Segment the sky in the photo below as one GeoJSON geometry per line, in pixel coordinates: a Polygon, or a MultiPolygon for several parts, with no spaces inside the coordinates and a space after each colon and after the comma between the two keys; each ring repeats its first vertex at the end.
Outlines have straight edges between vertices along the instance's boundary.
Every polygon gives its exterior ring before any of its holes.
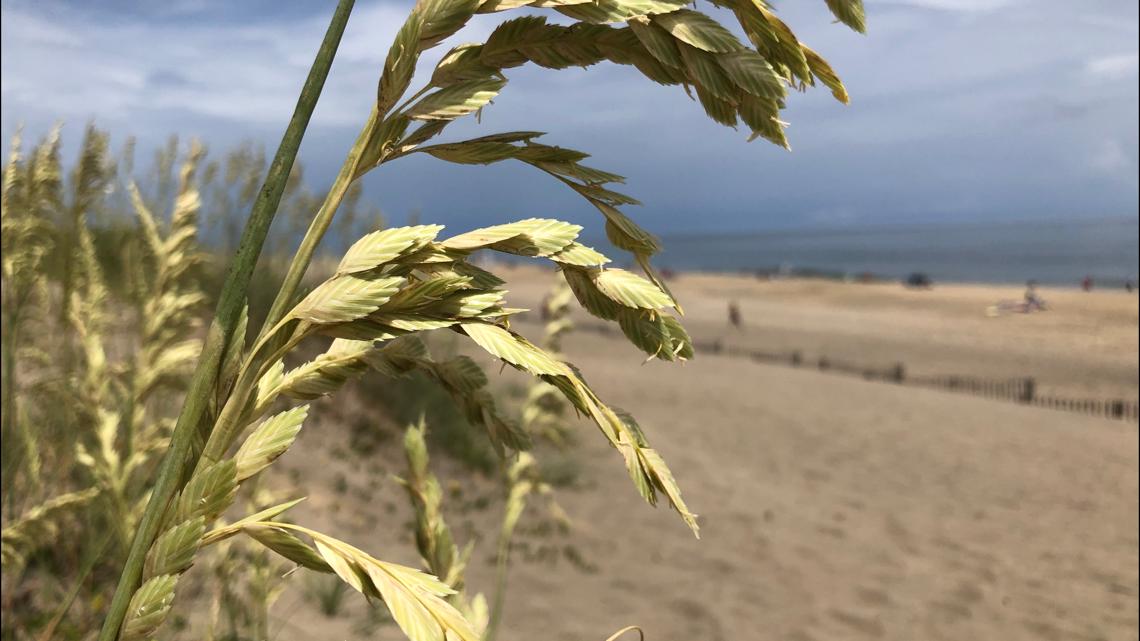
{"type": "MultiPolygon", "coordinates": [[[[834,22],[822,0],[785,0],[772,3],[801,39],[831,61],[853,97],[848,107],[835,102],[824,88],[792,94],[786,112],[791,153],[712,122],[680,88],[656,86],[631,68],[607,64],[558,72],[530,67],[509,70],[510,83],[480,119],[455,123],[446,140],[512,130],[548,131],[544,141],[589,152],[591,165],[629,177],[625,191],[645,204],[628,212],[657,234],[813,228],[1119,218],[1138,216],[1138,8],[1125,0],[867,0],[868,32],[861,36],[834,22]]],[[[2,0],[1,132],[7,140],[22,123],[26,137],[35,139],[60,120],[72,152],[89,120],[110,131],[115,142],[134,134],[141,150],[155,148],[170,134],[200,138],[216,152],[248,139],[275,149],[335,3],[201,0],[80,2],[2,0]]],[[[397,221],[412,211],[459,229],[532,216],[555,217],[601,227],[597,213],[562,186],[523,164],[462,167],[415,155],[382,167],[365,178],[365,196],[397,221]]],[[[389,44],[411,2],[359,0],[301,151],[307,180],[316,188],[330,182],[365,118],[389,44]]],[[[448,43],[427,53],[422,69],[428,69],[451,44],[483,40],[503,16],[479,16],[448,43]]],[[[705,2],[698,8],[728,20],[705,2]]]]}

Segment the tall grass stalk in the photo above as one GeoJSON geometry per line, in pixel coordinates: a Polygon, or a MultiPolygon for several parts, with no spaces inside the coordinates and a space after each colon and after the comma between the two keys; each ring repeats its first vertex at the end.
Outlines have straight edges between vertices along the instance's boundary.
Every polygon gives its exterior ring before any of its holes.
{"type": "MultiPolygon", "coordinates": [[[[231,266],[207,340],[99,640],[141,641],[152,638],[168,615],[179,581],[203,547],[243,534],[308,570],[335,574],[364,596],[383,600],[400,628],[414,641],[481,640],[483,607],[460,608],[457,553],[428,499],[419,503],[437,539],[424,555],[433,574],[381,560],[343,540],[279,518],[297,499],[215,527],[241,488],[292,447],[314,399],[337,392],[347,381],[371,370],[395,379],[421,371],[447,391],[471,425],[481,428],[500,458],[520,452],[509,477],[511,487],[501,541],[508,541],[529,494],[546,492],[529,455],[530,434],[498,411],[485,374],[472,358],[433,359],[421,334],[448,328],[499,360],[554,387],[580,415],[590,418],[620,457],[638,494],[652,506],[664,498],[696,536],[700,529],[666,463],[633,417],[606,404],[572,364],[532,343],[511,328],[504,281],[469,261],[481,249],[548,260],[557,266],[574,297],[588,313],[618,325],[631,343],[655,359],[681,362],[693,356],[692,342],[678,319],[681,308],[649,262],[660,247],[656,239],[619,209],[638,201],[609,187],[624,182],[621,176],[580,164],[588,154],[537,142],[541,132],[505,132],[457,142],[426,145],[457,119],[481,112],[508,84],[504,70],[530,63],[553,69],[590,66],[605,61],[632,66],[655,82],[691,88],[712,120],[731,127],[741,119],[756,137],[788,147],[779,115],[788,91],[821,82],[843,103],[847,93],[828,64],[793,35],[765,3],[725,0],[755,48],[749,47],[709,16],[686,8],[686,0],[626,0],[503,2],[495,0],[419,0],[400,29],[385,61],[374,105],[335,182],[305,234],[263,326],[248,350],[241,331],[250,277],[286,183],[300,138],[319,93],[353,2],[341,0],[231,266]],[[457,164],[487,164],[513,160],[532,166],[578,193],[605,217],[607,236],[616,247],[630,252],[645,275],[607,266],[611,259],[577,241],[581,226],[537,217],[440,238],[441,224],[372,231],[350,246],[332,274],[297,303],[297,293],[317,247],[357,179],[378,165],[419,152],[457,164]],[[502,22],[483,44],[463,45],[445,54],[426,85],[406,99],[421,54],[461,30],[475,15],[529,6],[553,9],[578,21],[566,27],[532,14],[502,22]],[[306,339],[323,335],[335,338],[325,353],[286,371],[285,358],[306,339]],[[288,399],[292,407],[267,417],[270,409],[288,399]],[[226,455],[244,433],[245,439],[232,455],[226,455]]],[[[827,0],[836,18],[862,31],[862,0],[827,0]]]]}
{"type": "MultiPolygon", "coordinates": [[[[265,345],[273,332],[277,330],[303,279],[318,245],[331,224],[334,215],[348,191],[359,167],[359,159],[376,123],[375,112],[355,142],[329,192],[314,218],[291,261],[279,290],[272,304],[255,343],[259,347],[265,345]]],[[[194,470],[199,471],[208,465],[219,462],[236,437],[240,425],[238,420],[258,378],[265,372],[257,367],[245,366],[241,377],[233,386],[234,393],[226,402],[194,470]]],[[[252,362],[259,354],[256,346],[249,356],[252,362]]],[[[263,363],[272,363],[274,358],[261,359],[263,363]]]]}
{"type": "Polygon", "coordinates": [[[133,594],[139,583],[146,555],[159,531],[163,516],[175,494],[187,468],[194,463],[190,460],[192,440],[202,420],[217,379],[223,353],[231,341],[245,302],[249,282],[278,206],[303,136],[320,95],[355,1],[340,0],[300,95],[293,115],[282,139],[267,177],[245,227],[239,246],[227,275],[201,355],[173,433],[169,449],[161,464],[150,499],[137,528],[98,640],[113,641],[117,638],[133,594]]]}

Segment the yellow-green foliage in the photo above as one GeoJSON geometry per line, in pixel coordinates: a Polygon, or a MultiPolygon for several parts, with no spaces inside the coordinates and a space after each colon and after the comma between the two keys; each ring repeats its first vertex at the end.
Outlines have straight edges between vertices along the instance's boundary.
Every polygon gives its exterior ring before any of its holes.
{"type": "Polygon", "coordinates": [[[204,150],[194,143],[180,172],[179,185],[168,230],[163,230],[133,184],[129,187],[147,254],[135,254],[131,268],[135,274],[135,290],[140,299],[137,349],[125,376],[117,378],[111,369],[104,341],[115,305],[110,300],[87,224],[78,226],[78,282],[72,294],[71,323],[80,339],[84,360],[80,410],[92,426],[94,440],[81,440],[77,447],[77,460],[88,469],[96,483],[108,491],[126,536],[136,517],[137,502],[146,496],[138,473],[148,472],[169,438],[169,418],[148,413],[148,402],[165,385],[176,389],[187,375],[187,368],[200,351],[195,310],[205,298],[190,278],[190,269],[199,261],[197,239],[199,199],[194,174],[204,150]]]}
{"type": "MultiPolygon", "coordinates": [[[[557,390],[578,413],[591,419],[622,460],[637,492],[652,505],[663,496],[696,535],[698,526],[666,464],[633,418],[608,406],[571,363],[514,332],[502,280],[469,261],[475,251],[500,252],[552,261],[575,298],[592,315],[617,323],[629,340],[652,358],[675,362],[693,357],[692,343],[677,317],[682,309],[649,263],[660,243],[620,209],[638,201],[613,189],[622,177],[582,164],[588,154],[539,142],[539,132],[505,132],[466,140],[429,144],[457,119],[482,111],[507,87],[507,70],[529,63],[551,69],[586,67],[605,61],[631,66],[654,82],[691,89],[712,120],[731,127],[742,121],[752,135],[787,147],[783,124],[778,118],[788,92],[821,82],[842,102],[848,95],[831,67],[800,41],[763,1],[717,0],[737,18],[751,45],[681,0],[534,0],[420,0],[398,33],[385,61],[374,104],[357,141],[294,254],[266,322],[248,349],[242,335],[234,338],[223,360],[222,383],[210,391],[212,412],[197,434],[205,442],[174,464],[192,469],[171,509],[167,473],[147,514],[164,519],[147,553],[140,583],[130,563],[111,611],[117,613],[134,587],[122,626],[116,613],[100,638],[147,639],[155,635],[170,609],[180,577],[202,547],[244,533],[300,567],[334,573],[364,596],[381,598],[404,633],[414,641],[474,640],[480,628],[455,606],[457,553],[438,515],[438,502],[415,452],[409,485],[417,502],[420,548],[430,568],[444,579],[376,558],[329,535],[276,519],[291,502],[222,526],[213,522],[232,504],[241,485],[250,483],[294,443],[312,398],[334,393],[349,379],[374,370],[393,377],[424,370],[455,398],[472,424],[482,428],[501,455],[513,455],[529,446],[528,432],[497,412],[484,375],[470,358],[438,362],[429,357],[418,335],[445,329],[557,390]],[[341,205],[353,202],[357,179],[375,168],[417,152],[460,164],[485,164],[516,159],[574,190],[602,214],[610,243],[632,253],[644,276],[608,266],[608,258],[576,241],[582,227],[556,220],[532,218],[444,237],[438,224],[372,231],[348,248],[333,274],[298,300],[297,293],[319,245],[341,205]],[[482,43],[462,45],[442,55],[427,84],[406,98],[421,55],[464,27],[474,15],[522,8],[551,9],[574,21],[562,26],[535,14],[504,21],[482,43]],[[304,342],[319,335],[338,339],[324,355],[287,372],[282,362],[304,342]],[[287,398],[291,407],[264,418],[287,398]]],[[[510,473],[504,536],[508,538],[530,494],[546,492],[530,458],[520,455],[510,473]]],[[[861,0],[828,0],[835,17],[858,30],[864,28],[861,0]]],[[[174,345],[163,339],[160,355],[143,355],[147,368],[155,367],[174,345]]],[[[189,407],[203,407],[205,398],[194,397],[189,407]]]]}
{"type": "Polygon", "coordinates": [[[205,150],[194,142],[179,175],[179,186],[168,231],[164,234],[134,184],[130,186],[132,201],[142,229],[147,253],[136,262],[138,270],[151,276],[137,278],[142,305],[141,312],[141,346],[134,366],[136,379],[133,390],[136,413],[132,420],[136,429],[140,428],[147,399],[163,381],[177,380],[184,376],[184,370],[196,357],[200,349],[200,340],[190,337],[197,327],[196,310],[206,299],[189,277],[191,269],[200,262],[197,240],[200,197],[195,182],[195,174],[205,150]]]}
{"type": "MultiPolygon", "coordinates": [[[[559,447],[566,447],[570,432],[566,419],[566,404],[559,390],[551,384],[541,381],[537,381],[529,387],[521,412],[520,422],[527,433],[546,439],[559,447]]],[[[543,348],[554,354],[562,354],[562,338],[574,328],[569,315],[574,294],[563,280],[558,285],[543,298],[541,305],[542,318],[545,322],[543,348]]]]}
{"type": "Polygon", "coordinates": [[[457,590],[462,588],[465,565],[470,552],[470,547],[460,552],[452,537],[451,530],[444,521],[441,509],[442,491],[438,481],[428,468],[429,455],[425,439],[426,425],[422,421],[417,425],[409,426],[405,434],[404,449],[407,461],[407,478],[399,480],[407,491],[416,516],[416,543],[421,556],[432,573],[457,590]]]}
{"type": "Polygon", "coordinates": [[[473,542],[469,542],[462,550],[458,548],[442,515],[442,493],[438,479],[428,470],[429,455],[425,438],[426,426],[421,419],[420,424],[409,426],[405,434],[404,447],[408,470],[406,479],[398,479],[406,489],[416,517],[415,532],[417,547],[429,571],[456,591],[449,599],[466,617],[475,631],[483,635],[488,623],[488,609],[485,597],[480,592],[470,597],[466,594],[464,573],[473,548],[473,542]]]}
{"type": "Polygon", "coordinates": [[[571,521],[554,498],[553,489],[541,476],[536,459],[528,453],[521,453],[509,467],[507,474],[508,494],[500,536],[503,545],[507,546],[524,511],[530,498],[537,495],[545,500],[548,513],[552,519],[563,527],[567,527],[571,521]]]}
{"type": "MultiPolygon", "coordinates": [[[[550,220],[532,219],[439,240],[440,225],[393,229],[366,236],[350,248],[335,275],[318,285],[257,342],[247,355],[238,380],[257,373],[256,384],[243,395],[240,386],[229,399],[209,440],[222,446],[207,445],[204,458],[188,485],[198,495],[220,498],[203,500],[215,516],[226,508],[241,482],[259,473],[293,444],[308,408],[305,403],[260,421],[261,413],[281,397],[306,400],[335,391],[347,379],[370,367],[391,376],[422,368],[435,378],[463,405],[473,423],[483,426],[492,442],[503,451],[526,447],[525,435],[511,422],[496,413],[483,374],[470,358],[441,363],[431,360],[416,333],[450,328],[509,365],[549,381],[595,422],[623,456],[637,488],[652,504],[661,491],[695,532],[696,525],[663,461],[649,448],[636,425],[602,403],[573,368],[507,328],[502,322],[518,311],[506,306],[501,281],[466,261],[478,248],[545,257],[558,263],[561,252],[574,245],[580,227],[550,220]],[[304,339],[326,334],[339,338],[325,354],[287,373],[280,363],[304,339]],[[211,459],[211,451],[228,451],[228,444],[250,431],[233,456],[211,459]]],[[[151,633],[170,603],[179,574],[146,573],[124,628],[124,638],[142,638],[151,633]]],[[[264,537],[281,537],[294,529],[312,538],[325,562],[343,577],[369,573],[376,582],[375,560],[325,535],[272,521],[243,527],[264,537]]],[[[397,621],[414,640],[434,620],[439,630],[453,629],[450,611],[432,611],[436,604],[403,602],[400,586],[357,581],[349,583],[365,594],[389,588],[396,603],[386,600],[397,621]]],[[[590,290],[600,299],[638,311],[671,300],[649,281],[622,271],[618,286],[590,290]]],[[[197,512],[175,512],[157,543],[176,542],[183,546],[171,556],[193,555],[202,541],[197,512]]],[[[584,272],[588,283],[608,282],[609,270],[600,267],[584,272]]],[[[513,497],[511,514],[516,514],[527,491],[513,497]]],[[[434,556],[445,553],[446,547],[428,551],[434,556]]]]}
{"type": "Polygon", "coordinates": [[[44,261],[55,244],[52,222],[62,203],[61,171],[59,157],[59,130],[57,126],[32,152],[29,158],[23,158],[19,133],[13,140],[10,155],[3,169],[3,184],[0,198],[0,262],[2,266],[3,322],[3,402],[2,436],[4,443],[3,485],[6,492],[11,491],[19,473],[24,471],[29,491],[39,482],[36,437],[27,427],[25,416],[18,379],[24,373],[17,368],[17,362],[32,358],[43,361],[48,359],[35,349],[37,337],[42,337],[42,332],[25,332],[26,326],[45,320],[44,312],[49,296],[47,281],[43,274],[44,261]],[[16,456],[18,450],[25,456],[16,456]]]}
{"type": "Polygon", "coordinates": [[[37,506],[2,530],[0,553],[5,574],[17,578],[21,574],[29,553],[46,544],[59,535],[69,520],[74,520],[90,503],[98,494],[98,488],[90,489],[61,495],[37,506]]]}
{"type": "MultiPolygon", "coordinates": [[[[105,134],[89,125],[72,171],[60,168],[58,128],[24,160],[17,137],[4,170],[3,215],[5,518],[3,563],[6,589],[23,588],[18,580],[28,555],[45,547],[71,572],[88,572],[75,567],[75,559],[92,558],[96,562],[115,562],[129,538],[138,509],[148,494],[147,479],[168,438],[170,392],[180,388],[199,349],[195,306],[204,299],[189,272],[197,258],[197,183],[193,172],[203,152],[195,146],[185,161],[169,227],[142,213],[138,235],[157,251],[147,254],[124,252],[125,268],[134,273],[139,302],[137,309],[109,288],[95,236],[108,228],[96,226],[95,217],[105,214],[115,175],[105,134]],[[81,522],[90,531],[82,536],[57,537],[63,524],[74,530],[81,522]],[[104,548],[107,534],[114,544],[104,548]]],[[[35,621],[42,612],[5,613],[5,632],[21,629],[22,621],[35,621]]],[[[54,578],[62,588],[82,589],[83,577],[61,573],[54,578]]],[[[89,616],[88,605],[99,602],[84,598],[75,609],[89,616]]],[[[36,607],[57,607],[46,597],[36,607]]]]}
{"type": "MultiPolygon", "coordinates": [[[[284,591],[289,578],[290,565],[260,545],[252,546],[241,540],[231,538],[216,543],[208,563],[214,591],[210,606],[208,635],[203,638],[211,640],[233,638],[269,639],[269,610],[284,591]]],[[[255,511],[262,506],[268,506],[277,502],[276,497],[260,483],[248,495],[245,508],[255,511]]]]}
{"type": "Polygon", "coordinates": [[[60,203],[59,129],[55,129],[48,138],[34,149],[30,159],[23,159],[19,134],[12,140],[11,151],[3,172],[2,206],[0,206],[0,221],[2,225],[2,262],[5,287],[4,302],[10,326],[26,320],[17,314],[27,310],[32,298],[38,294],[42,296],[43,277],[42,264],[53,244],[51,223],[60,203]]]}

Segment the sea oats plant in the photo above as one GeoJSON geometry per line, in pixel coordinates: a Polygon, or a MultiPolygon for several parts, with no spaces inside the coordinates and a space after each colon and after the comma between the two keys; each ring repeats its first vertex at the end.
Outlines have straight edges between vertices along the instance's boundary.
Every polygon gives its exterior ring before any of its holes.
{"type": "MultiPolygon", "coordinates": [[[[762,0],[717,0],[733,14],[753,46],[749,47],[713,19],[676,0],[420,0],[399,31],[385,61],[372,111],[296,252],[262,328],[247,342],[241,318],[249,277],[288,176],[296,150],[353,3],[341,1],[268,178],[248,222],[168,452],[135,535],[100,641],[151,639],[165,619],[181,578],[202,548],[237,535],[249,536],[302,568],[334,574],[367,597],[383,600],[403,632],[414,641],[481,638],[478,628],[452,600],[457,590],[443,577],[385,561],[328,534],[278,519],[295,501],[215,526],[239,490],[291,447],[307,415],[309,400],[336,392],[346,380],[372,369],[393,376],[419,368],[443,384],[503,456],[528,447],[527,433],[496,410],[484,376],[471,359],[433,360],[416,334],[436,330],[455,331],[503,362],[556,387],[579,413],[591,419],[622,458],[636,490],[653,505],[662,493],[695,534],[698,526],[665,463],[631,416],[606,404],[574,366],[537,347],[508,326],[514,310],[506,302],[501,279],[469,262],[472,253],[483,250],[539,258],[556,264],[579,303],[591,314],[617,323],[632,343],[654,358],[673,361],[692,357],[690,338],[668,308],[681,309],[649,262],[659,243],[619,208],[637,201],[610,188],[622,177],[581,164],[587,154],[538,142],[539,132],[504,132],[467,140],[429,144],[456,120],[483,110],[507,86],[506,70],[529,63],[548,68],[586,67],[605,61],[632,66],[652,81],[692,89],[711,119],[732,127],[739,120],[756,136],[787,146],[779,113],[788,89],[822,82],[843,102],[847,93],[827,63],[799,40],[762,0]],[[606,266],[610,259],[577,241],[580,226],[543,218],[532,218],[449,236],[436,224],[373,231],[350,246],[331,276],[298,300],[298,292],[318,246],[356,180],[379,166],[419,152],[459,164],[486,164],[517,159],[573,189],[602,213],[611,244],[632,253],[645,276],[606,266]],[[571,19],[572,25],[553,24],[531,14],[502,22],[483,43],[460,45],[443,54],[425,84],[406,98],[423,54],[463,28],[476,13],[496,13],[524,7],[553,10],[571,19]],[[283,359],[316,335],[335,337],[332,347],[310,362],[286,371],[283,359]]],[[[864,14],[860,0],[828,0],[836,18],[861,31],[864,14]]]]}
{"type": "Polygon", "coordinates": [[[113,176],[104,134],[89,126],[69,181],[58,182],[58,129],[25,162],[20,156],[18,139],[4,171],[5,312],[10,323],[4,337],[5,354],[19,354],[19,371],[26,381],[14,395],[15,409],[5,403],[5,419],[13,418],[20,439],[5,440],[5,525],[3,531],[5,609],[34,585],[40,585],[35,603],[4,616],[4,634],[33,625],[47,639],[85,585],[88,573],[121,557],[149,492],[148,480],[171,432],[165,408],[182,386],[200,347],[196,309],[203,300],[191,272],[198,262],[196,167],[203,151],[194,146],[182,167],[168,225],[154,218],[133,187],[138,223],[130,228],[142,251],[124,250],[121,265],[130,276],[129,296],[110,291],[96,247],[94,213],[103,209],[113,176]],[[21,580],[26,560],[42,551],[52,559],[52,569],[25,584],[21,580]],[[56,613],[46,626],[36,625],[38,607],[49,607],[56,613]],[[96,532],[93,536],[56,538],[65,531],[96,532]],[[51,590],[61,590],[67,595],[58,606],[52,601],[51,590]],[[54,271],[43,258],[44,247],[53,249],[54,271]],[[34,320],[35,332],[19,331],[34,320]]]}
{"type": "MultiPolygon", "coordinates": [[[[235,544],[236,539],[228,539],[217,544],[217,551],[210,557],[209,564],[214,592],[209,609],[209,627],[203,638],[212,641],[218,639],[269,639],[270,607],[284,592],[291,564],[261,546],[253,547],[235,544]]],[[[279,498],[259,483],[250,491],[242,509],[252,511],[279,502],[279,498]]]]}
{"type": "Polygon", "coordinates": [[[451,531],[442,515],[442,491],[439,481],[428,469],[429,455],[425,437],[426,427],[422,419],[420,423],[408,427],[403,443],[407,465],[407,477],[398,479],[406,489],[415,514],[415,538],[418,551],[428,571],[439,578],[455,592],[447,599],[462,612],[476,633],[482,634],[488,624],[488,612],[486,598],[480,592],[469,597],[465,589],[465,570],[473,549],[471,541],[462,550],[456,545],[451,531]]]}
{"type": "Polygon", "coordinates": [[[565,527],[569,519],[554,499],[552,487],[540,477],[536,460],[528,452],[520,452],[512,463],[506,466],[504,477],[507,493],[497,542],[496,563],[496,584],[490,608],[484,595],[479,592],[470,597],[466,594],[464,573],[474,546],[473,540],[460,550],[442,514],[443,493],[439,481],[428,469],[429,454],[425,437],[427,428],[422,418],[420,422],[409,427],[405,433],[404,447],[408,470],[406,478],[397,479],[406,489],[415,514],[415,534],[417,547],[428,571],[440,578],[456,592],[448,598],[471,622],[473,630],[486,640],[493,640],[500,621],[504,600],[510,548],[516,527],[531,495],[545,497],[552,517],[565,527]]]}
{"type": "Polygon", "coordinates": [[[26,329],[44,320],[49,293],[43,274],[45,262],[56,242],[51,219],[62,201],[62,172],[59,159],[59,129],[55,128],[42,143],[35,147],[28,158],[23,157],[19,133],[15,137],[8,160],[4,168],[0,215],[3,297],[3,395],[2,433],[3,443],[3,487],[7,509],[12,510],[15,496],[13,482],[19,473],[24,472],[30,493],[34,493],[39,482],[35,436],[28,431],[19,378],[23,373],[17,369],[17,363],[29,359],[44,360],[36,346],[37,333],[26,329]]]}
{"type": "MultiPolygon", "coordinates": [[[[551,518],[563,529],[569,528],[569,518],[554,498],[553,488],[544,476],[537,460],[530,452],[520,452],[514,461],[504,462],[502,475],[506,490],[506,497],[497,541],[496,560],[496,582],[484,635],[485,641],[493,641],[500,627],[505,599],[511,549],[516,528],[531,497],[536,495],[544,498],[551,518]]],[[[567,402],[558,387],[537,378],[529,388],[520,412],[519,422],[522,430],[530,437],[548,441],[561,449],[568,447],[571,426],[567,420],[567,402]]],[[[563,279],[555,286],[540,303],[541,318],[546,322],[541,347],[553,357],[561,358],[563,336],[573,328],[569,315],[574,295],[563,279]]]]}
{"type": "Polygon", "coordinates": [[[20,377],[5,375],[5,420],[12,424],[5,438],[5,511],[3,515],[3,636],[37,633],[40,639],[63,638],[87,626],[100,614],[99,595],[106,588],[106,570],[122,560],[135,522],[145,505],[154,466],[170,438],[170,410],[201,348],[197,311],[204,299],[196,284],[198,212],[196,169],[204,151],[193,145],[173,185],[179,190],[161,216],[154,216],[133,187],[118,189],[103,132],[89,126],[72,171],[64,172],[58,161],[59,130],[55,130],[24,159],[18,137],[3,171],[3,236],[6,366],[20,377]],[[124,283],[109,284],[97,246],[110,237],[125,241],[118,263],[124,283]],[[98,225],[97,213],[108,214],[113,188],[135,196],[130,226],[108,219],[98,225]],[[26,562],[37,559],[35,575],[24,577],[26,562]],[[68,531],[96,533],[90,536],[61,536],[68,531]]]}
{"type": "Polygon", "coordinates": [[[497,542],[496,561],[496,584],[484,637],[485,641],[494,641],[500,627],[505,603],[507,578],[510,562],[510,554],[516,528],[531,498],[536,496],[545,500],[549,515],[563,530],[569,526],[569,518],[555,499],[552,486],[543,478],[536,459],[529,452],[521,452],[506,470],[505,477],[507,493],[497,542]]]}
{"type": "Polygon", "coordinates": [[[172,426],[169,419],[149,411],[151,401],[161,393],[184,386],[187,371],[201,348],[195,313],[205,300],[190,273],[200,260],[197,242],[199,198],[194,175],[205,150],[194,144],[180,171],[168,230],[155,218],[133,183],[129,188],[144,247],[133,253],[128,267],[137,308],[138,346],[124,374],[117,376],[105,345],[116,304],[109,297],[88,225],[77,224],[77,278],[71,294],[70,322],[80,340],[84,368],[82,377],[74,386],[80,423],[90,425],[94,438],[84,438],[77,444],[77,459],[103,491],[115,516],[111,524],[122,529],[125,546],[146,495],[145,479],[152,472],[154,462],[168,442],[172,426]]]}
{"type": "Polygon", "coordinates": [[[55,489],[40,486],[53,480],[40,477],[45,465],[51,468],[60,462],[41,426],[45,423],[74,424],[72,394],[61,394],[60,380],[70,378],[73,358],[69,332],[54,332],[69,325],[72,299],[81,259],[80,234],[86,231],[86,219],[102,196],[111,174],[106,158],[106,136],[89,125],[76,165],[67,181],[60,162],[60,130],[58,126],[24,159],[19,134],[15,136],[4,172],[2,217],[3,221],[4,409],[4,488],[7,515],[29,507],[16,504],[16,498],[34,501],[55,489]],[[60,288],[57,292],[45,275],[49,270],[59,273],[60,288]],[[53,398],[55,412],[45,413],[43,397],[53,398]]]}
{"type": "MultiPolygon", "coordinates": [[[[560,448],[566,447],[571,433],[566,417],[566,404],[562,395],[555,386],[537,379],[529,388],[521,411],[520,422],[524,430],[529,434],[549,441],[560,448]]],[[[540,309],[545,324],[542,348],[554,356],[562,354],[562,338],[574,328],[570,315],[574,298],[573,293],[565,281],[560,281],[558,285],[543,298],[540,309]]]]}

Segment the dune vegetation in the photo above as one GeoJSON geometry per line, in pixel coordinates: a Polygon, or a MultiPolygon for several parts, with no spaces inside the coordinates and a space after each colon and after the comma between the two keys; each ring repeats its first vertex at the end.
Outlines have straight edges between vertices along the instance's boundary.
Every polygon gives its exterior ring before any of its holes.
{"type": "MultiPolygon", "coordinates": [[[[780,111],[789,92],[822,83],[842,102],[848,97],[835,72],[761,1],[716,2],[735,18],[748,43],[707,15],[677,0],[548,1],[420,0],[388,50],[372,108],[333,185],[320,195],[305,188],[295,154],[353,4],[340,1],[286,134],[271,164],[248,147],[211,162],[200,145],[160,150],[149,185],[136,185],[132,146],[113,158],[106,133],[89,126],[77,161],[65,169],[58,129],[27,151],[15,140],[3,175],[4,639],[86,638],[101,625],[100,641],[161,638],[176,597],[208,590],[242,603],[238,638],[266,639],[273,577],[301,571],[328,575],[386,608],[395,624],[413,641],[490,639],[510,622],[500,622],[512,533],[529,499],[543,499],[558,520],[564,517],[530,447],[536,439],[567,447],[564,418],[572,410],[595,424],[644,502],[669,504],[695,536],[699,525],[664,459],[631,414],[609,405],[561,349],[559,338],[571,328],[566,315],[573,303],[616,328],[649,358],[678,363],[694,356],[679,304],[651,263],[660,243],[623,211],[638,201],[616,190],[623,177],[585,164],[587,153],[549,144],[539,131],[498,132],[468,140],[437,141],[457,119],[475,117],[507,88],[509,69],[529,64],[553,70],[608,62],[631,66],[648,79],[694,96],[712,120],[787,147],[780,111]],[[431,424],[414,421],[403,438],[407,466],[400,476],[415,515],[415,540],[422,567],[393,563],[289,517],[303,496],[279,497],[258,484],[260,475],[293,446],[315,402],[366,376],[404,381],[413,376],[429,381],[453,401],[466,425],[492,452],[507,495],[497,539],[497,581],[489,599],[464,581],[471,545],[460,545],[441,515],[442,484],[428,469],[431,424]],[[574,191],[601,214],[609,243],[630,254],[640,273],[610,266],[611,258],[579,242],[580,225],[533,217],[454,234],[437,224],[387,227],[375,210],[362,212],[359,178],[414,153],[461,165],[515,160],[574,191]],[[546,336],[541,347],[512,328],[513,308],[500,278],[473,259],[491,252],[552,263],[564,282],[546,299],[546,336]],[[534,379],[517,417],[497,399],[479,365],[467,355],[433,354],[431,334],[456,336],[534,379]],[[477,14],[525,9],[554,10],[572,24],[555,23],[533,12],[503,21],[485,41],[442,52],[427,78],[420,78],[425,56],[477,14]],[[213,569],[209,577],[186,578],[194,566],[213,569]]],[[[838,21],[863,31],[860,0],[827,0],[838,21]]],[[[335,610],[340,586],[324,602],[335,610]]]]}

